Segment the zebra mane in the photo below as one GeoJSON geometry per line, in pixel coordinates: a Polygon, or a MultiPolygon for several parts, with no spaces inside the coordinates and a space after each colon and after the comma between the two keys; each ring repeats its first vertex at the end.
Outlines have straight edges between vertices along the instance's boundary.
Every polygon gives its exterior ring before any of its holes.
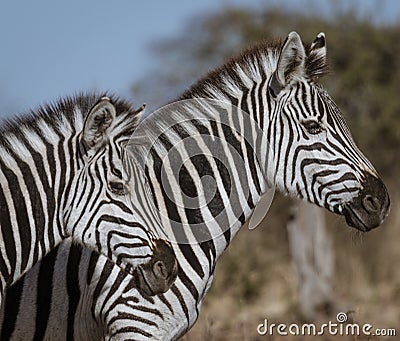
{"type": "MultiPolygon", "coordinates": [[[[238,55],[230,59],[221,66],[213,70],[187,90],[178,98],[181,100],[196,97],[208,97],[210,90],[215,96],[215,92],[222,92],[221,95],[225,92],[229,93],[231,88],[251,87],[256,80],[264,79],[275,70],[281,49],[283,44],[283,40],[279,40],[263,41],[253,45],[243,51],[238,55]]],[[[304,71],[304,76],[308,79],[315,82],[321,77],[330,73],[330,68],[326,60],[319,53],[312,53],[311,44],[305,45],[306,56],[304,71]]]]}
{"type": "Polygon", "coordinates": [[[79,93],[75,95],[59,99],[58,101],[43,105],[36,110],[32,110],[14,117],[5,119],[0,122],[0,145],[7,145],[5,137],[12,135],[16,137],[23,137],[25,131],[41,132],[44,126],[48,126],[52,128],[53,132],[62,135],[68,132],[74,134],[81,131],[86,116],[99,99],[105,96],[109,97],[116,108],[117,114],[115,128],[115,134],[120,134],[126,136],[132,134],[138,123],[140,116],[140,110],[135,110],[132,105],[116,96],[105,93],[79,93]]]}

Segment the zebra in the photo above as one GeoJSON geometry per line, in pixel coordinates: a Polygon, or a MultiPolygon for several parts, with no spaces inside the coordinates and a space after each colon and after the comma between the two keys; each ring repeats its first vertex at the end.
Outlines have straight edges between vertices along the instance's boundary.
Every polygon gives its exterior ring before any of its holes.
{"type": "MultiPolygon", "coordinates": [[[[118,226],[125,225],[136,232],[136,243],[129,248],[130,257],[137,257],[139,262],[142,258],[150,259],[140,264],[132,272],[127,272],[103,255],[73,242],[71,237],[66,239],[8,289],[0,313],[3,322],[0,331],[0,340],[21,339],[71,339],[86,340],[97,339],[106,334],[105,317],[109,315],[107,310],[121,299],[129,305],[128,292],[133,289],[150,301],[154,295],[162,294],[170,288],[177,276],[177,260],[170,244],[162,239],[151,239],[152,230],[145,229],[145,224],[150,225],[157,212],[150,214],[150,220],[145,220],[152,208],[147,203],[148,194],[143,176],[138,182],[137,176],[142,172],[132,164],[129,169],[136,177],[136,181],[129,181],[130,199],[134,211],[126,209],[118,213],[118,226]],[[84,321],[85,328],[73,328],[79,321],[84,321]],[[143,254],[146,246],[151,247],[151,253],[143,254]],[[37,310],[33,312],[26,308],[36,306],[37,310]],[[46,296],[46,302],[40,300],[46,296]],[[87,300],[90,296],[90,304],[87,300]],[[25,306],[27,299],[29,304],[25,306]]],[[[110,215],[105,212],[93,225],[101,225],[103,219],[109,224],[110,215]]]]}
{"type": "MultiPolygon", "coordinates": [[[[80,283],[87,283],[87,273],[96,272],[98,276],[86,286],[92,287],[92,295],[77,295],[69,292],[68,302],[79,300],[79,306],[91,312],[75,316],[74,335],[83,335],[88,339],[125,340],[170,340],[179,338],[191,328],[198,317],[202,302],[211,285],[217,261],[242,226],[249,218],[257,203],[272,183],[284,193],[301,198],[345,217],[347,224],[359,230],[366,232],[382,224],[389,211],[390,201],[386,187],[376,171],[355,144],[343,117],[335,103],[317,81],[328,72],[325,34],[320,33],[311,44],[305,46],[296,32],[291,32],[284,41],[259,43],[210,73],[182,94],[178,99],[188,101],[176,111],[169,107],[159,115],[150,115],[136,128],[128,148],[142,168],[151,195],[178,260],[178,277],[169,290],[163,294],[150,297],[131,285],[132,275],[125,273],[100,255],[94,271],[82,260],[75,275],[80,278],[80,283]],[[192,204],[191,199],[198,197],[199,204],[206,189],[200,180],[204,175],[216,180],[215,196],[205,205],[199,205],[197,210],[185,208],[185,202],[192,204]],[[168,152],[195,133],[201,132],[201,138],[196,145],[200,152],[191,158],[185,147],[173,155],[168,152]],[[212,152],[232,153],[224,144],[232,143],[242,160],[242,164],[219,164],[212,152]],[[246,122],[256,122],[263,134],[254,134],[253,149],[241,138],[246,122]],[[210,239],[195,242],[197,236],[191,239],[190,225],[205,223],[210,239]],[[204,98],[232,104],[231,110],[214,110],[204,98]],[[163,173],[163,168],[172,163],[172,157],[186,161],[178,172],[172,168],[163,173]],[[228,189],[236,190],[234,210],[226,210],[228,189]],[[187,240],[181,241],[182,235],[174,235],[175,222],[190,226],[184,230],[187,240]],[[205,219],[224,211],[227,228],[219,225],[217,220],[205,219]],[[208,121],[198,119],[203,111],[212,119],[208,121]],[[246,187],[246,195],[240,196],[240,189],[246,187]],[[177,122],[172,127],[164,119],[177,122]],[[244,169],[244,173],[236,172],[237,168],[244,169]],[[227,119],[230,124],[219,124],[227,119]],[[212,137],[212,142],[207,141],[206,136],[212,137]],[[227,174],[234,176],[227,180],[227,174]],[[147,142],[150,147],[143,147],[147,142]]],[[[35,308],[43,301],[50,302],[51,298],[28,293],[18,296],[19,309],[31,311],[27,318],[46,319],[46,335],[56,335],[62,339],[66,334],[65,327],[59,327],[52,317],[40,315],[35,308]]],[[[13,338],[18,339],[27,330],[32,334],[36,329],[35,321],[29,324],[22,318],[13,323],[13,338]]],[[[55,300],[51,304],[50,315],[65,317],[68,307],[57,305],[55,300]]],[[[14,316],[20,317],[21,311],[4,310],[3,325],[14,316]]],[[[53,272],[53,283],[59,283],[66,275],[65,271],[53,272]]],[[[27,283],[35,280],[36,274],[30,271],[23,280],[27,283]]],[[[57,269],[65,269],[67,265],[58,265],[57,269]]],[[[255,131],[254,125],[248,130],[255,131]]],[[[132,174],[139,180],[141,176],[132,174]]]]}
{"type": "MultiPolygon", "coordinates": [[[[152,258],[152,251],[164,243],[158,240],[156,225],[149,229],[148,222],[142,223],[132,220],[132,208],[126,198],[127,173],[123,171],[122,151],[134,129],[144,107],[135,110],[126,102],[103,95],[82,94],[61,100],[55,104],[42,107],[36,112],[5,121],[0,128],[0,303],[4,291],[64,239],[71,237],[74,241],[103,254],[127,271],[133,272],[136,266],[149,262],[152,258]]],[[[170,270],[161,260],[158,264],[158,275],[169,274],[170,270]]],[[[149,274],[148,269],[142,273],[149,274]]]]}

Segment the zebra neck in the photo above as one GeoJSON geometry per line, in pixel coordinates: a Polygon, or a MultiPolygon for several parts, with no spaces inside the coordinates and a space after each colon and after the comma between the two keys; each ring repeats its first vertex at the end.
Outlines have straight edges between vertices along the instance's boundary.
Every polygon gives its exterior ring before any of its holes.
{"type": "MultiPolygon", "coordinates": [[[[156,166],[150,167],[156,174],[160,169],[156,155],[159,154],[159,160],[169,160],[174,158],[163,159],[161,151],[179,145],[181,140],[200,133],[204,137],[201,146],[193,159],[193,166],[180,173],[180,179],[183,186],[174,188],[171,181],[165,181],[171,186],[170,193],[166,194],[158,187],[154,191],[158,207],[164,210],[162,215],[180,222],[184,219],[189,225],[187,230],[192,231],[196,223],[205,225],[203,236],[196,234],[197,243],[179,243],[173,246],[181,267],[178,285],[185,292],[190,292],[185,300],[192,315],[187,316],[190,325],[196,318],[204,297],[211,285],[216,264],[218,260],[242,226],[246,223],[263,194],[274,182],[274,161],[268,143],[274,109],[265,96],[269,80],[276,67],[279,52],[276,47],[268,53],[256,55],[255,59],[241,59],[232,61],[201,80],[179,98],[183,102],[176,111],[173,104],[160,111],[158,117],[152,118],[161,122],[167,117],[170,121],[190,123],[179,124],[178,128],[166,129],[172,126],[167,119],[159,144],[155,143],[154,152],[151,159],[156,166]],[[186,195],[196,197],[209,186],[195,186],[203,176],[211,176],[215,181],[217,195],[197,210],[180,209],[186,205],[179,195],[184,190],[186,195]],[[206,155],[221,157],[226,156],[225,168],[206,155]],[[168,196],[169,200],[163,200],[161,196],[168,196]],[[176,203],[176,205],[170,203],[169,199],[176,203]]],[[[151,178],[150,183],[157,185],[161,182],[151,178]]],[[[164,226],[169,226],[167,221],[163,221],[164,226]]]]}
{"type": "Polygon", "coordinates": [[[233,129],[233,134],[238,133],[249,142],[267,183],[273,185],[276,171],[274,167],[274,158],[270,144],[273,127],[273,122],[276,118],[275,101],[271,101],[268,93],[268,85],[272,76],[276,69],[280,50],[280,42],[266,43],[247,49],[240,55],[232,59],[217,69],[212,71],[193,85],[179,97],[177,101],[194,101],[201,103],[200,99],[205,99],[205,112],[209,110],[208,100],[217,103],[226,103],[225,110],[215,110],[214,117],[233,129]]]}
{"type": "MultiPolygon", "coordinates": [[[[190,109],[184,111],[189,119],[204,117],[208,119],[214,119],[221,124],[220,135],[210,128],[211,134],[216,135],[228,145],[238,150],[243,163],[234,182],[246,188],[248,195],[244,195],[248,201],[239,205],[242,210],[240,215],[236,214],[238,224],[231,225],[231,239],[239,229],[251,215],[254,208],[265,191],[273,186],[276,171],[275,167],[274,156],[269,144],[272,127],[273,116],[276,111],[274,107],[275,102],[269,100],[268,91],[268,84],[276,68],[279,54],[279,44],[277,45],[260,45],[256,50],[250,49],[237,58],[231,60],[196,83],[178,98],[190,109]]],[[[238,164],[233,161],[233,167],[238,168],[238,164]]],[[[212,151],[221,148],[217,145],[212,151]]]]}
{"type": "Polygon", "coordinates": [[[38,119],[31,127],[27,125],[17,125],[8,130],[4,129],[0,145],[0,174],[1,186],[0,204],[2,211],[0,215],[0,224],[3,231],[7,231],[8,239],[12,235],[14,240],[7,241],[9,252],[15,247],[13,251],[14,257],[10,258],[6,273],[7,283],[13,283],[56,245],[61,242],[64,232],[62,228],[61,205],[62,197],[68,182],[69,174],[66,170],[70,163],[69,153],[70,147],[65,136],[61,136],[60,131],[56,131],[51,125],[38,119]]]}
{"type": "MultiPolygon", "coordinates": [[[[229,109],[228,97],[224,97],[224,103],[228,103],[228,108],[221,108],[221,98],[218,98],[217,107],[207,101],[200,101],[196,98],[165,106],[145,119],[135,131],[130,142],[130,149],[136,162],[142,165],[149,183],[156,207],[160,214],[163,226],[169,239],[178,244],[181,251],[191,264],[195,258],[190,253],[190,248],[194,252],[200,264],[209,264],[209,269],[198,273],[201,278],[200,288],[204,285],[204,280],[208,281],[207,273],[211,274],[219,257],[229,244],[234,236],[249,217],[266,188],[267,180],[266,174],[267,144],[257,133],[263,133],[258,124],[247,112],[229,109]]],[[[197,270],[201,267],[193,265],[197,270]]]]}
{"type": "Polygon", "coordinates": [[[195,299],[191,304],[200,305],[210,283],[216,263],[235,235],[248,219],[267,187],[268,182],[273,184],[270,163],[271,153],[268,152],[268,139],[264,137],[269,127],[271,109],[268,103],[263,102],[257,92],[264,92],[276,61],[273,57],[260,58],[260,68],[252,71],[239,62],[237,68],[222,68],[198,83],[180,97],[180,101],[168,104],[147,117],[136,129],[130,142],[129,149],[135,157],[135,161],[143,167],[150,186],[156,208],[160,213],[162,225],[173,245],[182,270],[179,277],[195,299]]]}

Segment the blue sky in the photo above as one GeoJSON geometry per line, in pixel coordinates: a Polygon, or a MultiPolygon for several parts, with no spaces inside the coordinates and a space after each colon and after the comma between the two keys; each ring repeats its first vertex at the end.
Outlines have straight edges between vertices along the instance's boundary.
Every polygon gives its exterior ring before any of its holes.
{"type": "MultiPolygon", "coordinates": [[[[166,38],[174,37],[191,17],[222,9],[230,5],[253,7],[262,6],[265,2],[258,0],[241,0],[165,1],[148,0],[144,1],[122,0],[113,1],[75,0],[66,1],[52,0],[20,1],[2,0],[0,7],[0,116],[6,116],[33,108],[38,105],[81,90],[110,90],[124,97],[129,97],[131,85],[150,70],[154,61],[149,48],[151,44],[166,38]]],[[[360,11],[378,9],[380,21],[394,21],[400,19],[400,2],[396,0],[377,1],[371,0],[360,0],[351,2],[356,4],[360,11]]],[[[288,0],[284,1],[269,1],[269,3],[302,8],[317,8],[329,15],[329,0],[314,1],[310,0],[301,1],[288,0]]]]}

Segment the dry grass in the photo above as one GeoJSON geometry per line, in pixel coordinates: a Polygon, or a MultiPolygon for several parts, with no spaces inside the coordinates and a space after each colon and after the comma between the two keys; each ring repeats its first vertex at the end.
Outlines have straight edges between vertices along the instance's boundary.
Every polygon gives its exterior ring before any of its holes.
{"type": "Polygon", "coordinates": [[[183,339],[192,341],[201,340],[215,341],[226,340],[289,340],[336,340],[351,341],[355,340],[388,341],[400,340],[400,214],[399,193],[391,193],[392,207],[390,216],[382,227],[362,236],[347,228],[342,218],[327,213],[327,222],[334,241],[336,256],[336,277],[334,285],[338,309],[345,311],[351,310],[354,321],[360,324],[369,323],[378,328],[396,328],[398,336],[394,338],[386,337],[353,337],[321,336],[317,337],[259,336],[255,328],[267,318],[271,322],[288,324],[301,321],[297,308],[296,279],[292,269],[285,226],[289,204],[289,200],[280,196],[276,197],[264,224],[252,232],[244,228],[235,239],[218,264],[213,285],[204,302],[199,319],[193,328],[183,339]]]}

